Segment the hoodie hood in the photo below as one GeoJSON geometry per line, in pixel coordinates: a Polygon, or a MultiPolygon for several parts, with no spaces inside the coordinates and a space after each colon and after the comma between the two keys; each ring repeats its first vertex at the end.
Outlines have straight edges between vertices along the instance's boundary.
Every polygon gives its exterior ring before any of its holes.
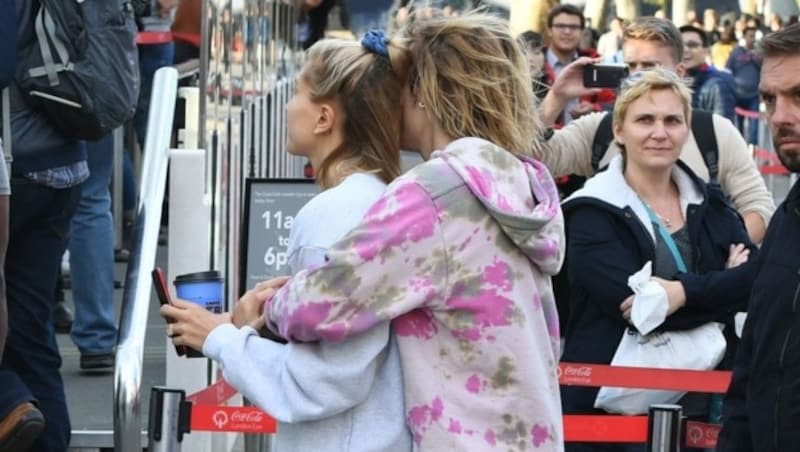
{"type": "MultiPolygon", "coordinates": [[[[610,161],[607,169],[588,179],[584,187],[576,191],[563,202],[566,210],[583,200],[596,200],[620,209],[630,208],[647,230],[651,237],[655,242],[655,231],[642,201],[634,190],[628,185],[623,173],[623,155],[617,155],[610,161]]],[[[681,162],[677,161],[672,170],[671,177],[678,189],[680,198],[681,210],[685,216],[689,205],[702,203],[705,195],[698,178],[681,162]]]]}
{"type": "Polygon", "coordinates": [[[565,244],[564,225],[557,188],[549,172],[543,164],[533,159],[517,156],[485,140],[477,138],[463,138],[451,142],[444,150],[433,153],[432,157],[441,159],[460,177],[471,192],[486,208],[488,212],[514,244],[535,264],[545,273],[553,275],[559,272],[563,260],[565,244]]]}

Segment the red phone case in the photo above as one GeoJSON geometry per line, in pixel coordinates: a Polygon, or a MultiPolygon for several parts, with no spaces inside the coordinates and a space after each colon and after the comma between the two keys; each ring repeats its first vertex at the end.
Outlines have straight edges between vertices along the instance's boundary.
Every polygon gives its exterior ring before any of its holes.
{"type": "MultiPolygon", "coordinates": [[[[155,290],[161,304],[161,305],[168,304],[172,305],[165,276],[163,270],[159,267],[155,267],[151,274],[155,290]]],[[[176,353],[180,356],[184,356],[186,353],[186,347],[175,345],[176,353]]],[[[166,317],[166,321],[171,324],[174,320],[166,317]]]]}

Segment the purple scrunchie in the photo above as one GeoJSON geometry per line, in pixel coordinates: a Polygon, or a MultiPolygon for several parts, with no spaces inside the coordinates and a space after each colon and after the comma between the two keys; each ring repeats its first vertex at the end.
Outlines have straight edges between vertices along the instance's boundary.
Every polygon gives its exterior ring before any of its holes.
{"type": "Polygon", "coordinates": [[[389,40],[383,31],[378,29],[374,29],[368,31],[363,37],[361,41],[362,46],[371,52],[389,59],[389,53],[388,46],[389,40]]]}

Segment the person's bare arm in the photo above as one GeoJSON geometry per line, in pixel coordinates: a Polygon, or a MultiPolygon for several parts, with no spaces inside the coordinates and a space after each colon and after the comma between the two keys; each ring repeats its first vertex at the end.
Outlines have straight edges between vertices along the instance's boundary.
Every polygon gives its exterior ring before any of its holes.
{"type": "Polygon", "coordinates": [[[583,67],[588,64],[596,63],[600,60],[587,57],[581,57],[576,60],[564,68],[554,81],[552,86],[539,106],[540,114],[543,122],[546,127],[552,127],[555,123],[560,113],[571,100],[581,96],[595,94],[601,90],[594,88],[585,88],[583,85],[583,67]]]}
{"type": "Polygon", "coordinates": [[[763,216],[757,212],[750,212],[743,216],[745,226],[752,241],[757,244],[762,242],[766,233],[767,226],[763,216]]]}

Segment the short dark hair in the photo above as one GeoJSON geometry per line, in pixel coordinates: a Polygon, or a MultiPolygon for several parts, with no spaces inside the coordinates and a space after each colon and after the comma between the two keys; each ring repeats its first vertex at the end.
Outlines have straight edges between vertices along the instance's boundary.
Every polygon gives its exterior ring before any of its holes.
{"type": "Polygon", "coordinates": [[[795,56],[800,55],[800,23],[795,23],[785,27],[778,31],[766,35],[761,41],[761,50],[764,58],[783,56],[795,56]]]}
{"type": "Polygon", "coordinates": [[[520,34],[517,39],[524,47],[536,48],[540,48],[544,46],[544,41],[543,37],[540,33],[530,30],[528,30],[520,34]]]}
{"type": "Polygon", "coordinates": [[[585,18],[583,14],[580,9],[573,5],[569,4],[560,4],[553,7],[548,14],[547,19],[547,25],[548,29],[552,28],[554,17],[560,14],[565,14],[579,17],[580,21],[580,28],[583,29],[585,28],[585,18]]]}
{"type": "Polygon", "coordinates": [[[700,37],[703,49],[709,47],[709,41],[708,36],[705,31],[695,26],[691,25],[685,25],[678,28],[681,33],[689,32],[696,33],[700,37]]]}

